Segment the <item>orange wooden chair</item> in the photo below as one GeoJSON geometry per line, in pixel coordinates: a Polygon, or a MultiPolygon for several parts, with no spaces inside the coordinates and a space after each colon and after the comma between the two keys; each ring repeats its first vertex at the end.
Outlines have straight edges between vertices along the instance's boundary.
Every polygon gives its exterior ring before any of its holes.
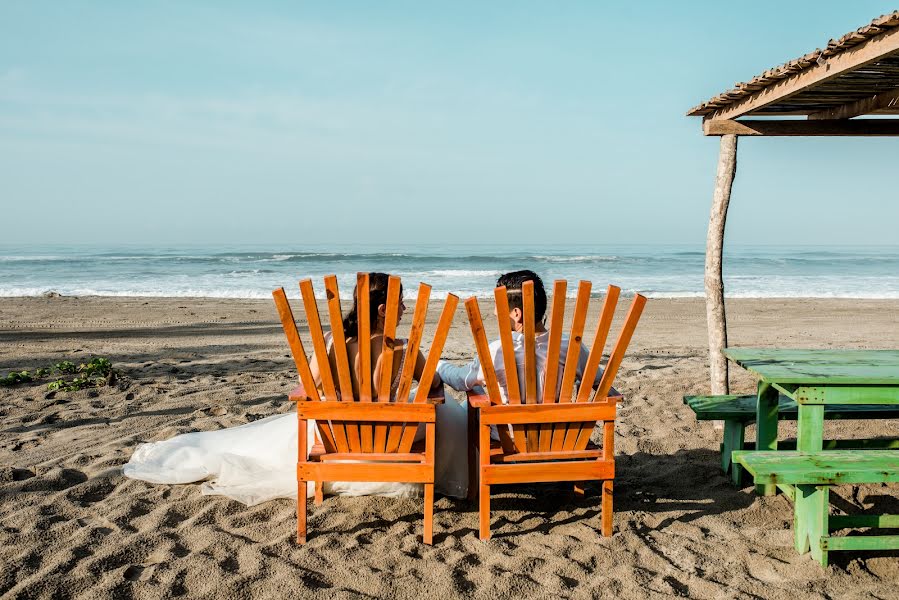
{"type": "Polygon", "coordinates": [[[646,301],[640,294],[635,296],[600,381],[594,391],[593,384],[613,318],[620,291],[619,287],[609,286],[579,388],[574,388],[591,287],[590,281],[580,281],[564,367],[560,372],[560,351],[567,283],[558,279],[554,285],[542,402],[538,404],[533,282],[525,282],[522,289],[524,324],[524,398],[521,393],[512,340],[506,287],[495,288],[495,297],[506,378],[508,404],[503,403],[477,300],[473,297],[464,302],[487,386],[487,395],[469,394],[469,432],[470,498],[474,499],[475,488],[480,498],[480,539],[490,538],[490,487],[495,484],[573,481],[576,493],[584,494],[583,481],[602,480],[601,529],[604,536],[611,536],[614,468],[614,427],[618,397],[608,397],[612,384],[646,301]],[[604,424],[602,446],[598,447],[589,440],[596,422],[604,424]],[[491,442],[491,425],[497,426],[500,442],[491,442]]]}
{"type": "MultiPolygon", "coordinates": [[[[410,393],[416,360],[424,328],[431,287],[420,283],[409,339],[406,345],[407,359],[403,367],[395,397],[390,398],[394,356],[400,348],[395,338],[400,300],[400,278],[391,276],[389,280],[382,352],[377,356],[372,355],[370,340],[369,281],[367,273],[359,273],[357,283],[359,380],[355,383],[351,377],[336,276],[331,275],[324,278],[333,344],[328,362],[318,359],[322,391],[316,387],[307,357],[283,288],[274,291],[273,295],[302,384],[289,393],[290,400],[297,402],[298,426],[298,516],[297,539],[301,545],[306,542],[306,481],[316,483],[315,504],[322,502],[322,481],[394,482],[416,482],[424,484],[424,542],[431,545],[435,470],[435,440],[436,404],[443,403],[443,394],[428,396],[439,358],[459,300],[451,294],[446,299],[414,399],[410,393]],[[307,452],[307,422],[310,418],[315,420],[317,433],[312,452],[307,452]],[[426,435],[422,442],[412,443],[420,423],[425,423],[426,435]],[[373,389],[375,364],[380,360],[381,384],[373,389]]],[[[315,357],[329,356],[311,280],[307,279],[299,283],[315,357]]]]}

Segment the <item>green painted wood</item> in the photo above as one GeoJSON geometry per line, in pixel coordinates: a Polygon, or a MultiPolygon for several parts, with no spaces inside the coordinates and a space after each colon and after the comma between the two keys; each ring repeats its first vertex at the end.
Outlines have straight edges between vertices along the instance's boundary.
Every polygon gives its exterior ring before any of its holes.
{"type": "Polygon", "coordinates": [[[736,486],[740,487],[742,483],[742,476],[743,470],[741,466],[732,463],[731,458],[733,450],[743,450],[745,432],[745,428],[743,422],[727,420],[725,424],[723,435],[722,454],[722,468],[725,473],[730,472],[732,481],[736,486]]]}
{"type": "MultiPolygon", "coordinates": [[[[809,508],[805,499],[808,492],[801,489],[794,495],[793,502],[794,517],[793,521],[794,549],[800,554],[804,554],[809,551],[808,528],[809,508]]],[[[815,488],[812,486],[803,486],[806,488],[815,488]]]]}
{"type": "Polygon", "coordinates": [[[799,414],[797,436],[797,450],[804,452],[813,452],[822,449],[824,418],[824,405],[800,405],[799,410],[799,414]]]}
{"type": "Polygon", "coordinates": [[[796,487],[790,484],[777,484],[776,488],[780,491],[792,501],[795,501],[796,487]]]}
{"type": "Polygon", "coordinates": [[[753,422],[755,418],[756,395],[724,395],[702,396],[688,395],[683,397],[683,402],[695,413],[697,420],[729,420],[747,422],[753,422]]]}
{"type": "Polygon", "coordinates": [[[847,528],[864,528],[868,527],[883,528],[899,528],[899,515],[881,515],[865,514],[863,515],[833,515],[829,517],[829,527],[831,531],[834,531],[847,528]]]}
{"type": "Polygon", "coordinates": [[[856,536],[834,537],[822,537],[820,542],[823,551],[846,550],[888,550],[899,549],[899,535],[887,535],[885,536],[856,536]]]}
{"type": "Polygon", "coordinates": [[[794,349],[760,348],[726,348],[724,353],[728,358],[757,375],[764,381],[786,384],[810,384],[899,385],[899,350],[794,349]]]}
{"type": "MultiPolygon", "coordinates": [[[[683,401],[695,414],[697,420],[732,420],[747,423],[755,422],[757,395],[684,396],[683,401]]],[[[899,418],[899,406],[880,405],[874,406],[859,404],[830,404],[825,406],[825,420],[842,420],[859,419],[857,420],[899,418]]],[[[798,420],[798,403],[780,395],[779,400],[778,416],[779,420],[798,420]]]]}
{"type": "Polygon", "coordinates": [[[899,482],[899,452],[888,450],[832,450],[817,452],[779,451],[744,451],[734,451],[732,457],[733,461],[743,466],[754,478],[756,484],[809,484],[826,485],[848,483],[876,483],[899,482]]]}
{"type": "MultiPolygon", "coordinates": [[[[833,405],[837,404],[845,406],[858,405],[877,405],[884,406],[899,405],[899,386],[869,386],[847,385],[829,385],[825,386],[801,386],[796,389],[794,396],[798,404],[816,404],[833,405]]],[[[865,409],[877,408],[877,406],[864,406],[865,409]]]]}
{"type": "Polygon", "coordinates": [[[798,386],[794,384],[781,384],[777,382],[770,382],[772,386],[776,389],[783,395],[790,399],[795,400],[794,393],[798,386]]]}
{"type": "MultiPolygon", "coordinates": [[[[899,438],[875,438],[873,439],[854,439],[832,440],[822,440],[822,450],[851,449],[899,449],[899,438]]],[[[796,450],[797,446],[796,440],[791,440],[778,440],[778,450],[796,450]]],[[[743,442],[743,450],[754,450],[755,446],[754,442],[743,442]]]]}
{"type": "MultiPolygon", "coordinates": [[[[756,413],[756,449],[770,451],[777,450],[778,444],[778,433],[779,395],[776,389],[764,382],[759,382],[756,413]]],[[[762,483],[756,480],[756,490],[758,494],[767,496],[776,495],[776,482],[762,483]]]]}
{"type": "Polygon", "coordinates": [[[802,554],[811,550],[812,557],[826,567],[828,558],[826,548],[822,548],[821,540],[829,531],[828,524],[829,502],[829,486],[797,485],[795,489],[794,506],[794,545],[797,551],[802,554]]]}

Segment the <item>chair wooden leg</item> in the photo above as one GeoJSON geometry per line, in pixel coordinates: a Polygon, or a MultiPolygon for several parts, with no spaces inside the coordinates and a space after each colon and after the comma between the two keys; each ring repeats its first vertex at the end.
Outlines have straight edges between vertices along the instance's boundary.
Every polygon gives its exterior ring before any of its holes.
{"type": "Polygon", "coordinates": [[[424,518],[423,543],[431,545],[433,540],[433,519],[434,497],[434,484],[425,483],[424,486],[424,518]]]}
{"type": "Polygon", "coordinates": [[[298,481],[298,486],[297,490],[298,494],[297,507],[297,540],[298,544],[306,544],[307,525],[306,523],[307,501],[307,487],[305,481],[298,481]]]}
{"type": "Polygon", "coordinates": [[[480,524],[479,538],[486,541],[490,539],[490,496],[489,485],[479,485],[479,492],[480,496],[479,503],[479,526],[480,524]]]}
{"type": "Polygon", "coordinates": [[[584,497],[585,493],[586,483],[584,482],[575,482],[573,485],[573,491],[576,496],[580,497],[584,497]]]}
{"type": "Polygon", "coordinates": [[[490,465],[490,426],[479,424],[479,458],[478,478],[480,499],[479,502],[479,536],[481,540],[488,540],[490,537],[490,486],[485,484],[484,469],[490,465]]]}
{"type": "Polygon", "coordinates": [[[601,523],[602,535],[605,537],[611,537],[613,529],[613,481],[609,480],[602,482],[601,517],[601,523]]]}
{"type": "Polygon", "coordinates": [[[308,431],[307,427],[308,421],[300,417],[298,412],[298,448],[297,471],[297,542],[301,545],[306,543],[307,531],[307,481],[300,477],[300,466],[305,465],[308,461],[307,435],[308,431]]]}
{"type": "Polygon", "coordinates": [[[315,481],[314,505],[318,506],[323,503],[323,482],[319,481],[315,481]]]}

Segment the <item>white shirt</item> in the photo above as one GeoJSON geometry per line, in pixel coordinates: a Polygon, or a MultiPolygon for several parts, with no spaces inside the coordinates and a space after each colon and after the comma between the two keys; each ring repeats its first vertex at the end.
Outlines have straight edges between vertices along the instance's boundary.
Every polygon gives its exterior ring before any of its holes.
{"type": "MultiPolygon", "coordinates": [[[[443,382],[458,391],[469,391],[479,387],[486,388],[486,378],[481,364],[477,356],[470,363],[462,366],[455,366],[443,360],[438,361],[437,371],[443,382]]],[[[549,336],[549,331],[537,335],[535,341],[537,376],[537,386],[538,404],[542,401],[549,336]]],[[[496,340],[489,344],[489,349],[498,381],[503,403],[508,403],[507,392],[507,381],[501,341],[496,340]]],[[[520,396],[523,400],[525,396],[524,362],[524,334],[519,332],[512,332],[512,338],[520,389],[520,396]]],[[[588,358],[588,350],[581,342],[574,387],[572,394],[572,399],[576,398],[580,383],[588,358]]],[[[556,398],[560,388],[569,342],[569,335],[562,333],[559,357],[559,368],[556,386],[556,398]]],[[[595,377],[594,386],[599,383],[603,372],[600,367],[595,377]]]]}

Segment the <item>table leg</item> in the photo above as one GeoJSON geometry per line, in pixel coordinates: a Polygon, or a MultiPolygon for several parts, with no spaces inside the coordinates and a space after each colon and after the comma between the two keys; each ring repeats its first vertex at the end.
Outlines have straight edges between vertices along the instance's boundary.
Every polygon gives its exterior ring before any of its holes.
{"type": "MultiPolygon", "coordinates": [[[[779,392],[769,384],[764,382],[759,382],[758,387],[756,425],[757,423],[756,442],[756,450],[777,450],[778,438],[778,426],[779,392]]],[[[776,485],[772,484],[756,485],[757,494],[768,496],[775,495],[777,490],[776,485]]]]}
{"type": "Polygon", "coordinates": [[[827,537],[829,533],[829,485],[797,485],[794,507],[794,541],[795,549],[801,554],[811,551],[812,557],[823,566],[827,566],[828,560],[828,551],[822,548],[821,542],[823,537],[827,537]]]}
{"type": "Polygon", "coordinates": [[[801,452],[817,452],[822,450],[823,444],[824,405],[799,404],[798,409],[798,417],[797,450],[801,452]]]}
{"type": "Polygon", "coordinates": [[[733,482],[737,487],[741,487],[743,470],[742,466],[732,461],[732,452],[735,450],[744,450],[744,444],[745,426],[743,422],[728,419],[725,423],[721,455],[722,469],[727,474],[729,470],[733,482]]]}

